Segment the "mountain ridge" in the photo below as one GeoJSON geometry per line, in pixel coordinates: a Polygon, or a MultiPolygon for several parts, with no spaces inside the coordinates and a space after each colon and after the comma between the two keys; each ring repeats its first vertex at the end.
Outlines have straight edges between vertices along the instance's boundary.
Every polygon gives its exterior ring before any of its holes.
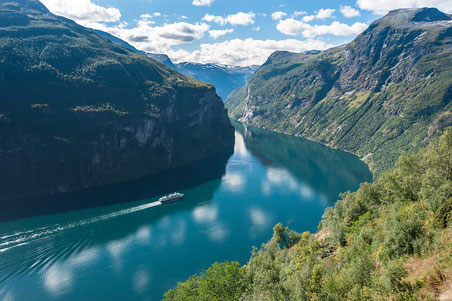
{"type": "Polygon", "coordinates": [[[0,200],[38,197],[131,180],[190,163],[217,152],[232,148],[234,141],[234,131],[225,112],[223,104],[212,85],[189,78],[147,56],[133,52],[68,19],[51,14],[36,0],[12,0],[0,4],[0,56],[2,60],[0,67],[0,167],[0,200]]]}
{"type": "Polygon", "coordinates": [[[121,45],[134,52],[144,54],[189,77],[206,82],[210,83],[215,86],[218,95],[225,101],[230,93],[234,90],[245,85],[247,81],[259,66],[255,66],[243,67],[222,65],[210,63],[203,64],[201,63],[187,62],[173,63],[171,59],[168,55],[161,53],[152,53],[141,51],[136,48],[125,41],[104,31],[98,30],[93,30],[97,33],[109,39],[113,42],[121,45]]]}
{"type": "Polygon", "coordinates": [[[367,29],[350,43],[320,52],[298,53],[274,52],[249,81],[248,85],[232,92],[226,103],[231,117],[256,126],[309,138],[327,145],[354,153],[366,161],[376,174],[391,167],[402,151],[416,151],[444,128],[451,124],[452,118],[450,102],[452,94],[451,68],[452,28],[451,16],[433,8],[396,10],[373,22],[367,29]],[[412,20],[428,20],[428,22],[412,20]]]}

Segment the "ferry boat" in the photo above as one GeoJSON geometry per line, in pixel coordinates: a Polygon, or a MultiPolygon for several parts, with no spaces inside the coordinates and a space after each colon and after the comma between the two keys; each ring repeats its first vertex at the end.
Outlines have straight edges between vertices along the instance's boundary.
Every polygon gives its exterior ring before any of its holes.
{"type": "Polygon", "coordinates": [[[184,194],[178,193],[173,193],[166,196],[160,198],[159,201],[162,204],[170,203],[175,202],[182,199],[184,196],[184,194]]]}

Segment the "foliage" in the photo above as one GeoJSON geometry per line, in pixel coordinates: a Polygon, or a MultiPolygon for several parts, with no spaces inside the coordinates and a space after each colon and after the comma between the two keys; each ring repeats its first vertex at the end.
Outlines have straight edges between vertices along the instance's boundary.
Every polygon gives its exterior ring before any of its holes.
{"type": "MultiPolygon", "coordinates": [[[[315,235],[308,232],[297,234],[280,223],[274,226],[272,239],[253,251],[249,262],[237,273],[237,267],[220,276],[206,272],[202,278],[193,278],[178,284],[177,288],[167,293],[166,300],[188,300],[199,292],[199,279],[210,281],[212,293],[225,290],[233,290],[233,296],[223,300],[409,300],[437,298],[443,287],[447,286],[446,280],[452,276],[452,262],[450,258],[452,242],[451,214],[452,184],[451,172],[452,138],[452,129],[449,129],[438,139],[416,154],[401,156],[395,168],[382,174],[375,183],[364,183],[357,192],[345,192],[334,206],[326,211],[315,235]],[[412,267],[412,261],[434,262],[417,268],[412,267]],[[235,279],[232,283],[221,279],[235,279]]],[[[197,300],[218,300],[212,298],[197,300]]],[[[214,264],[212,268],[217,268],[218,264],[214,264]]]]}
{"type": "Polygon", "coordinates": [[[143,54],[135,53],[68,19],[51,14],[39,0],[0,1],[0,200],[23,199],[128,181],[187,164],[232,147],[234,140],[234,132],[221,100],[216,94],[213,86],[187,77],[143,54]]]}
{"type": "Polygon", "coordinates": [[[358,155],[366,161],[376,176],[391,168],[404,151],[414,153],[452,124],[451,104],[452,94],[452,53],[445,38],[450,36],[451,25],[446,23],[412,22],[419,14],[440,14],[446,19],[451,18],[436,10],[420,9],[416,10],[398,10],[376,21],[350,44],[321,52],[293,53],[275,52],[262,67],[258,69],[246,86],[232,93],[226,103],[231,117],[252,125],[308,138],[358,155]]]}
{"type": "Polygon", "coordinates": [[[208,300],[239,300],[239,298],[245,290],[245,282],[244,271],[238,262],[226,262],[222,263],[215,263],[203,273],[199,276],[192,276],[187,282],[179,283],[176,289],[168,291],[165,295],[166,300],[191,300],[195,301],[208,300]]]}

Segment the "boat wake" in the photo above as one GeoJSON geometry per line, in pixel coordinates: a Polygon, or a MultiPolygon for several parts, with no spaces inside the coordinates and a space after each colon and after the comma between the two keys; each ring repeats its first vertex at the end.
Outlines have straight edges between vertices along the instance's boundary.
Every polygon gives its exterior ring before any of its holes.
{"type": "Polygon", "coordinates": [[[0,254],[11,249],[11,248],[23,245],[37,239],[50,236],[70,229],[95,223],[117,217],[137,212],[161,205],[159,201],[149,203],[111,213],[75,222],[73,222],[63,225],[57,224],[52,226],[39,228],[31,230],[17,232],[0,237],[0,254]]]}
{"type": "Polygon", "coordinates": [[[58,235],[65,231],[69,231],[76,228],[93,224],[121,216],[123,216],[141,211],[161,205],[160,201],[157,201],[106,214],[73,222],[69,222],[65,224],[59,224],[6,234],[0,235],[0,283],[4,282],[12,276],[18,276],[42,269],[51,265],[60,258],[64,258],[81,251],[92,243],[94,236],[90,235],[83,237],[68,235],[68,238],[63,238],[58,235]],[[45,243],[40,243],[38,248],[33,243],[38,240],[41,241],[45,240],[45,243]],[[15,252],[11,252],[14,248],[15,252]]]}

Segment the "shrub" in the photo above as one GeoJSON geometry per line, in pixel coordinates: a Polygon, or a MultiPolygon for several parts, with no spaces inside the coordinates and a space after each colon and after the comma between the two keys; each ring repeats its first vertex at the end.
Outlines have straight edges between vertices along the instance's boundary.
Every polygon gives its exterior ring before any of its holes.
{"type": "Polygon", "coordinates": [[[199,276],[193,276],[187,281],[182,283],[178,283],[177,287],[173,290],[168,291],[165,295],[165,300],[239,300],[240,296],[244,293],[246,286],[244,271],[238,262],[225,262],[223,263],[214,263],[212,266],[199,276]]]}
{"type": "Polygon", "coordinates": [[[384,225],[385,242],[384,243],[386,252],[390,258],[396,258],[406,254],[420,253],[423,241],[425,240],[425,231],[423,227],[425,220],[424,214],[420,207],[412,204],[405,205],[397,203],[392,206],[384,225]]]}

